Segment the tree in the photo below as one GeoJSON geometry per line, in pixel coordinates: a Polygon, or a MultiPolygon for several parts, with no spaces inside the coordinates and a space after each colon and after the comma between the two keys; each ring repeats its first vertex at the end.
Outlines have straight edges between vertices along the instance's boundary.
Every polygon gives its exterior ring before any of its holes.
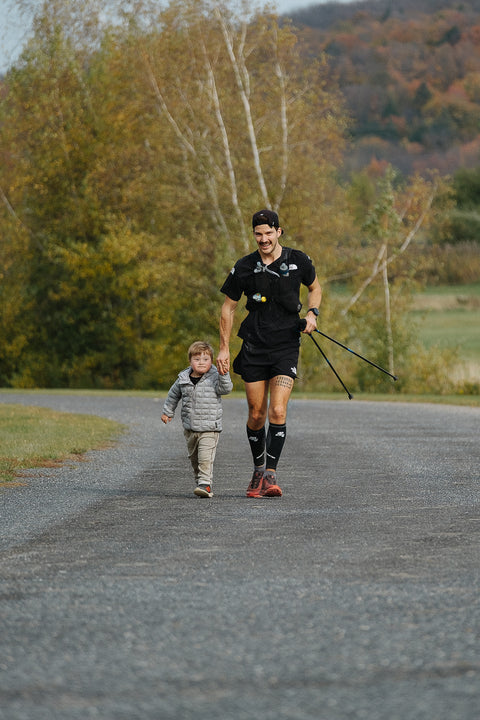
{"type": "Polygon", "coordinates": [[[253,208],[266,205],[280,211],[287,222],[289,206],[319,189],[324,194],[324,187],[341,158],[345,121],[339,97],[333,91],[326,91],[326,66],[315,62],[306,67],[301,60],[295,36],[288,25],[280,27],[274,16],[260,15],[248,21],[236,16],[223,4],[214,3],[210,14],[210,3],[195,1],[173,3],[157,18],[164,31],[140,42],[147,76],[163,129],[167,121],[171,145],[178,148],[178,162],[191,203],[190,216],[199,208],[194,221],[205,224],[206,211],[210,227],[220,230],[228,243],[225,254],[231,258],[246,249],[250,229],[247,222],[253,208]],[[306,171],[310,172],[308,184],[301,176],[306,171]]]}
{"type": "MultiPolygon", "coordinates": [[[[383,310],[379,305],[380,294],[373,291],[370,304],[367,308],[368,319],[365,323],[365,308],[360,309],[356,319],[366,337],[369,333],[378,352],[385,353],[389,373],[395,374],[395,351],[398,341],[400,352],[405,355],[405,342],[411,341],[411,335],[404,326],[406,309],[409,301],[409,283],[411,276],[407,265],[400,265],[404,255],[429,219],[433,202],[438,191],[438,181],[435,177],[430,183],[416,176],[406,187],[395,186],[395,173],[389,165],[384,174],[377,180],[375,195],[362,195],[368,200],[363,225],[363,241],[369,249],[370,261],[364,260],[354,278],[357,287],[341,311],[344,317],[352,310],[368,290],[372,290],[375,282],[380,282],[383,295],[383,310]],[[380,312],[383,316],[383,332],[374,317],[380,312]],[[394,277],[395,303],[391,303],[392,285],[392,276],[394,277]]],[[[383,360],[380,354],[376,359],[380,365],[383,360]]]]}

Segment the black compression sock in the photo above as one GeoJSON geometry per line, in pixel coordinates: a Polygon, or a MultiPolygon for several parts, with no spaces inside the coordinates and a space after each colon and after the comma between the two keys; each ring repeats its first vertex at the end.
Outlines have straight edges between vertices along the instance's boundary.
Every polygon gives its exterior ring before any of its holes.
{"type": "Polygon", "coordinates": [[[266,442],[265,426],[258,430],[251,430],[247,425],[246,429],[247,431],[247,435],[253,457],[254,465],[257,467],[265,467],[265,440],[266,442]]]}
{"type": "Polygon", "coordinates": [[[266,444],[266,453],[267,457],[266,466],[270,469],[276,469],[286,438],[286,424],[278,425],[270,422],[268,430],[266,444]]]}

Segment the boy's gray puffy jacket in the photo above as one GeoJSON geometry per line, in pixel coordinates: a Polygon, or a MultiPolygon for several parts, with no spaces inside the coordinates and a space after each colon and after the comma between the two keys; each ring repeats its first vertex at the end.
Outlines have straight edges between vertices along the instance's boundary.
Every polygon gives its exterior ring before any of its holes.
{"type": "Polygon", "coordinates": [[[182,400],[181,417],[184,428],[195,432],[222,431],[222,412],[221,395],[227,395],[232,389],[233,385],[229,373],[221,376],[214,365],[201,377],[197,384],[193,384],[190,378],[191,366],[180,372],[177,379],[170,389],[163,408],[163,413],[172,418],[179,401],[182,400]]]}

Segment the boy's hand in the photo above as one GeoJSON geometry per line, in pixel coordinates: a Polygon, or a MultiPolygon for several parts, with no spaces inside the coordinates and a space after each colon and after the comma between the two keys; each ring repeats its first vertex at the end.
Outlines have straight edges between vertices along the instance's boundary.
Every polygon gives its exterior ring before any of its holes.
{"type": "Polygon", "coordinates": [[[173,419],[172,417],[165,415],[167,414],[162,414],[161,419],[164,424],[166,424],[172,421],[173,419]]]}

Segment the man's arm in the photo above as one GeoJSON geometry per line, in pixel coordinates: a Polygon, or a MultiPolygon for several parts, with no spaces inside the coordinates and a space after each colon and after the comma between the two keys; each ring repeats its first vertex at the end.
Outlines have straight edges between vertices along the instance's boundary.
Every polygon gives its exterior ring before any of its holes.
{"type": "Polygon", "coordinates": [[[217,357],[216,364],[218,371],[221,375],[225,375],[229,371],[230,365],[230,359],[229,346],[235,310],[237,306],[238,302],[233,300],[226,296],[221,310],[220,321],[220,334],[219,351],[217,357]]]}
{"type": "MultiPolygon", "coordinates": [[[[308,286],[308,306],[307,310],[311,308],[319,308],[322,298],[322,290],[316,275],[312,284],[308,286]]],[[[303,332],[310,334],[316,329],[317,317],[313,312],[307,312],[306,317],[306,326],[303,332]]]]}

